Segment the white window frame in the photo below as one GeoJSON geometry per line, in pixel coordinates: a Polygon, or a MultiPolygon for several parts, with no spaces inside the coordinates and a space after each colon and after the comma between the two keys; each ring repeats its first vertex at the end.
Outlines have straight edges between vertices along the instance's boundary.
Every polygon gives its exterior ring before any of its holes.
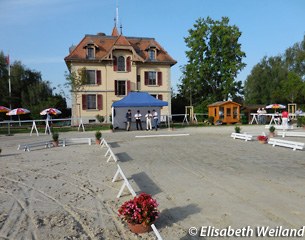
{"type": "Polygon", "coordinates": [[[127,88],[127,80],[116,80],[117,82],[117,87],[116,85],[117,89],[116,90],[117,96],[126,96],[127,94],[128,89],[127,88]],[[125,87],[124,93],[125,92],[124,94],[120,94],[120,90],[119,92],[120,86],[119,87],[120,84],[118,83],[123,83],[124,81],[125,87]]]}
{"type": "Polygon", "coordinates": [[[86,109],[89,110],[95,110],[99,109],[97,107],[97,94],[87,94],[86,97],[86,106],[87,104],[86,109]],[[94,97],[96,99],[94,99],[93,103],[91,103],[91,99],[92,101],[94,97]],[[95,101],[95,107],[92,106],[91,108],[91,105],[94,105],[94,101],[95,101]]]}
{"type": "Polygon", "coordinates": [[[96,85],[97,83],[97,78],[96,73],[97,75],[96,70],[86,70],[86,74],[87,80],[86,85],[96,85]],[[89,82],[90,78],[89,76],[90,76],[89,72],[92,72],[90,73],[94,72],[94,82],[89,82]]]}
{"type": "Polygon", "coordinates": [[[151,86],[158,86],[158,75],[157,71],[148,71],[148,85],[151,86]],[[154,74],[155,76],[154,80],[152,79],[154,78],[149,78],[153,76],[150,76],[154,74]],[[152,81],[155,81],[155,83],[151,82],[152,81]]]}

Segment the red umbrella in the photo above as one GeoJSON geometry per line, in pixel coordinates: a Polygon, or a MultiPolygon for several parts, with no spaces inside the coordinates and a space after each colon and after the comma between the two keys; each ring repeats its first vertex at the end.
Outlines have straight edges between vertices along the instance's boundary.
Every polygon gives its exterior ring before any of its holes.
{"type": "Polygon", "coordinates": [[[13,115],[22,115],[30,113],[31,112],[27,109],[23,108],[17,108],[15,109],[14,109],[6,113],[6,115],[12,116],[13,115]]]}
{"type": "Polygon", "coordinates": [[[44,109],[44,110],[40,112],[40,115],[46,115],[48,111],[50,113],[48,114],[56,115],[61,114],[61,111],[55,108],[46,108],[48,109],[44,109]]]}
{"type": "Polygon", "coordinates": [[[0,106],[0,112],[2,112],[6,113],[10,111],[11,109],[8,108],[3,106],[0,106]]]}

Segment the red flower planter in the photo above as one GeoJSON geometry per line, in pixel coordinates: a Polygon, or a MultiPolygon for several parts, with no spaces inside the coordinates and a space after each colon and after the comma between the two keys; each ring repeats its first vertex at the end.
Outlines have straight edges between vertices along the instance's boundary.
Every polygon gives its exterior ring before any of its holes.
{"type": "Polygon", "coordinates": [[[144,222],[140,224],[135,224],[127,223],[129,228],[131,231],[131,232],[139,234],[142,233],[146,233],[152,231],[151,225],[146,225],[144,222]]]}

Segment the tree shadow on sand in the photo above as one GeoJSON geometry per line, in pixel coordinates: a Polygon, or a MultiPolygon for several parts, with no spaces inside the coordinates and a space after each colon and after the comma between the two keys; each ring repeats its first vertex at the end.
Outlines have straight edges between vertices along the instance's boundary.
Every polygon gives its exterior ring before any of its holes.
{"type": "Polygon", "coordinates": [[[152,195],[155,195],[161,192],[163,192],[162,191],[158,185],[144,172],[139,172],[141,173],[133,174],[131,177],[138,186],[140,190],[140,192],[146,192],[152,195]]]}
{"type": "MultiPolygon", "coordinates": [[[[189,216],[193,214],[198,214],[201,212],[201,208],[199,208],[197,204],[190,204],[185,206],[179,207],[175,207],[170,209],[166,209],[161,212],[160,216],[156,222],[156,226],[159,230],[166,227],[170,227],[174,224],[185,219],[189,216]]],[[[199,236],[199,233],[196,234],[196,236],[191,236],[188,232],[189,228],[185,229],[185,235],[179,240],[196,240],[194,239],[206,240],[206,238],[202,237],[199,236]]],[[[188,226],[191,227],[193,226],[188,226]]]]}
{"type": "Polygon", "coordinates": [[[162,228],[169,227],[173,225],[173,224],[183,220],[189,216],[193,214],[196,214],[201,212],[201,210],[198,206],[197,204],[190,204],[185,206],[179,207],[175,207],[170,209],[166,209],[161,212],[159,217],[156,223],[156,226],[161,229],[162,228]]]}
{"type": "Polygon", "coordinates": [[[127,162],[133,160],[133,158],[131,158],[126,152],[122,152],[120,153],[116,153],[116,155],[120,162],[127,162]]]}

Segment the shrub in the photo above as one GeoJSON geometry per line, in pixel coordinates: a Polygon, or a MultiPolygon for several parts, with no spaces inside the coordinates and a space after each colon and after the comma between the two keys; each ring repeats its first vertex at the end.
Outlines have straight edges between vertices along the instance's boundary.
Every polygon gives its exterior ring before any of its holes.
{"type": "Polygon", "coordinates": [[[208,119],[208,120],[210,124],[214,124],[214,117],[213,116],[209,116],[208,119]]]}
{"type": "Polygon", "coordinates": [[[99,122],[99,123],[103,123],[105,119],[104,116],[102,116],[98,114],[97,113],[96,118],[99,122]]]}
{"type": "Polygon", "coordinates": [[[241,129],[239,126],[235,126],[235,133],[240,133],[241,129]]]}
{"type": "Polygon", "coordinates": [[[270,126],[269,129],[269,130],[272,134],[273,132],[274,134],[275,128],[274,126],[270,126]]]}
{"type": "Polygon", "coordinates": [[[101,139],[102,135],[103,134],[99,131],[96,131],[95,136],[96,139],[99,140],[101,139]]]}
{"type": "Polygon", "coordinates": [[[52,137],[53,141],[57,142],[59,138],[59,134],[57,132],[53,132],[52,135],[52,137]]]}

